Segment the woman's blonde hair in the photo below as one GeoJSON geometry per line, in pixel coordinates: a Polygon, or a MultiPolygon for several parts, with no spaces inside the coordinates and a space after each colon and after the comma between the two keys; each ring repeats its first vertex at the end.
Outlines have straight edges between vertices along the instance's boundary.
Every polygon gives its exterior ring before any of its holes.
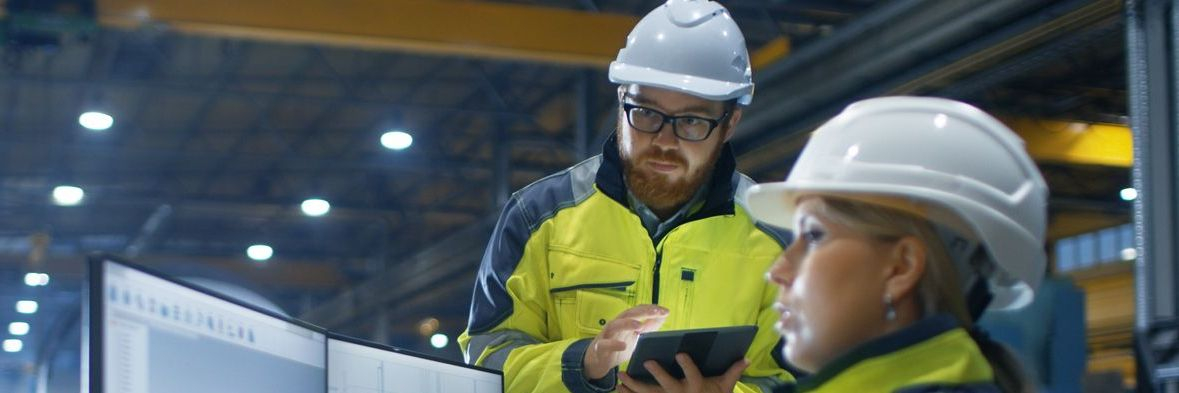
{"type": "MultiPolygon", "coordinates": [[[[968,309],[958,270],[944,242],[929,219],[925,218],[930,216],[947,217],[953,214],[926,205],[919,214],[911,201],[897,200],[899,208],[887,207],[878,203],[888,198],[873,198],[871,203],[836,196],[820,196],[820,207],[827,217],[836,223],[873,237],[883,239],[898,239],[911,236],[922,242],[927,248],[924,274],[917,285],[916,296],[923,317],[939,314],[951,314],[965,329],[975,330],[975,322],[968,309]]],[[[996,382],[1004,393],[1031,391],[1018,360],[1002,344],[971,334],[993,369],[996,382]]],[[[955,222],[954,227],[962,228],[955,222]]]]}

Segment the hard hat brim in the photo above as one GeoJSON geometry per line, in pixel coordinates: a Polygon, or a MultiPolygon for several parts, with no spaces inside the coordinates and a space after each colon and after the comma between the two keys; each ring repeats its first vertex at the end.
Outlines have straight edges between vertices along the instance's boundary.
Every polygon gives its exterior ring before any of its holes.
{"type": "Polygon", "coordinates": [[[745,106],[750,105],[752,98],[753,84],[724,81],[667,72],[652,68],[635,66],[615,61],[610,65],[609,76],[610,81],[617,84],[634,84],[657,87],[674,91],[678,91],[705,99],[716,101],[725,101],[738,98],[738,104],[745,106]]]}
{"type": "Polygon", "coordinates": [[[783,182],[773,182],[753,185],[746,194],[746,204],[749,208],[750,215],[757,220],[776,227],[793,230],[794,223],[793,218],[796,194],[794,188],[783,182]]]}

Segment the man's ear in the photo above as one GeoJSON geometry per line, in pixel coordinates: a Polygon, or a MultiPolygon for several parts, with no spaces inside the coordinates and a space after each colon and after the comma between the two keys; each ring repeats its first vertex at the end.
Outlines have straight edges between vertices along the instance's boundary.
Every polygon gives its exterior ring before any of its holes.
{"type": "Polygon", "coordinates": [[[735,133],[736,127],[742,118],[743,112],[742,106],[734,105],[729,116],[726,119],[724,142],[729,142],[735,133]]]}
{"type": "Polygon", "coordinates": [[[886,276],[885,290],[895,299],[903,298],[915,294],[917,287],[925,272],[927,261],[926,257],[928,249],[924,243],[914,236],[905,236],[896,242],[893,246],[887,268],[885,272],[886,276]]]}

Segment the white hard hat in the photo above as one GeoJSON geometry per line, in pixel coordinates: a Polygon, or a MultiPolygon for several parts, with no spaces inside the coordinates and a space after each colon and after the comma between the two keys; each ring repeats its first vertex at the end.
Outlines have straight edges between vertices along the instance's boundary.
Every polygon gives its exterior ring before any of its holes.
{"type": "Polygon", "coordinates": [[[968,227],[990,256],[989,267],[973,270],[973,277],[985,276],[993,298],[988,307],[992,309],[1018,308],[1029,303],[1043,275],[1046,259],[1043,249],[1046,221],[1047,185],[1018,136],[996,119],[968,104],[940,98],[886,97],[856,102],[816,130],[785,181],[754,186],[747,194],[748,205],[756,218],[772,225],[788,228],[792,226],[796,199],[801,194],[897,197],[947,210],[968,227]]]}
{"type": "Polygon", "coordinates": [[[620,50],[617,59],[610,64],[609,81],[619,84],[634,84],[652,86],[682,92],[714,101],[737,99],[740,105],[750,105],[753,92],[753,85],[749,56],[742,33],[725,8],[719,4],[706,0],[670,0],[645,16],[629,34],[625,47],[620,50]]]}

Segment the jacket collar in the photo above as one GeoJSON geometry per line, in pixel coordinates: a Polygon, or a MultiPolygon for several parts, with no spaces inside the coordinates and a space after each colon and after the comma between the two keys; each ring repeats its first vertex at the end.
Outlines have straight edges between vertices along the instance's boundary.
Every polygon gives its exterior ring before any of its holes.
{"type": "Polygon", "coordinates": [[[899,331],[868,341],[836,359],[814,374],[799,381],[797,390],[801,392],[813,391],[840,390],[847,387],[850,382],[856,385],[866,384],[883,388],[880,383],[900,386],[912,381],[929,379],[929,374],[936,374],[940,376],[955,375],[957,380],[940,381],[948,384],[963,383],[989,383],[993,377],[989,364],[965,329],[960,328],[954,318],[948,315],[937,315],[922,320],[899,331]],[[938,372],[939,368],[960,367],[952,372],[938,372]],[[913,364],[910,360],[919,359],[920,364],[913,364]],[[864,380],[847,381],[848,378],[864,380]],[[881,375],[887,376],[883,378],[874,378],[881,375]]]}
{"type": "MultiPolygon", "coordinates": [[[[734,191],[738,177],[736,175],[736,161],[730,145],[726,142],[722,147],[721,152],[714,167],[710,180],[705,185],[709,188],[706,193],[703,206],[688,217],[689,221],[720,215],[729,215],[734,214],[734,191]]],[[[600,190],[612,199],[624,206],[631,207],[627,197],[627,188],[623,174],[623,167],[617,146],[617,134],[613,134],[604,142],[602,154],[603,159],[596,176],[595,182],[600,190]]]]}

